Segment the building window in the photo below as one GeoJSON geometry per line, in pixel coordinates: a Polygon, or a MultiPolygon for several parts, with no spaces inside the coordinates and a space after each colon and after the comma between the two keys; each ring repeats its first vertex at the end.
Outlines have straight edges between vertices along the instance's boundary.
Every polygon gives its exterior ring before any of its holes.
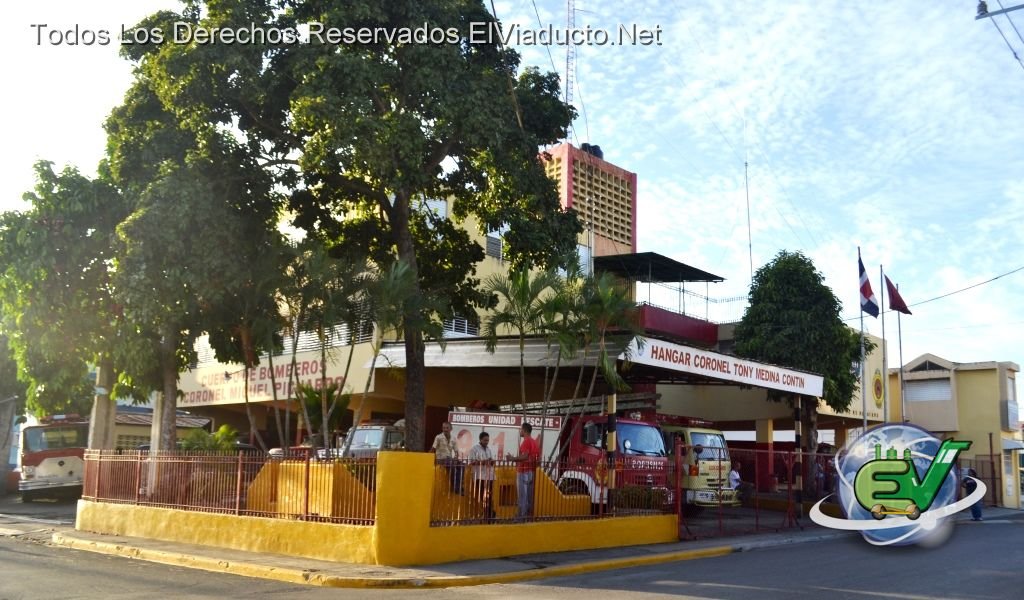
{"type": "Polygon", "coordinates": [[[906,396],[906,401],[951,401],[952,397],[951,388],[949,379],[935,379],[933,380],[909,381],[905,382],[906,396]]]}
{"type": "Polygon", "coordinates": [[[479,334],[479,327],[462,317],[457,316],[452,319],[445,320],[443,324],[443,338],[449,338],[477,337],[479,334]]]}
{"type": "Polygon", "coordinates": [[[508,225],[503,225],[496,229],[489,231],[486,235],[485,251],[486,255],[501,260],[504,258],[503,249],[503,236],[509,229],[508,225]]]}

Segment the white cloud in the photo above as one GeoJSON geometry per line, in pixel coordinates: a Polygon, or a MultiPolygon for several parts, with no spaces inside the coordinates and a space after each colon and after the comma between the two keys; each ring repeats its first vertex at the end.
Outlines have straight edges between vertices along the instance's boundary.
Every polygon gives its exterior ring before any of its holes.
{"type": "MultiPolygon", "coordinates": [[[[681,4],[647,1],[579,0],[576,25],[614,29],[621,23],[663,27],[661,47],[578,47],[576,105],[587,113],[576,122],[577,141],[601,144],[609,160],[639,174],[639,245],[728,278],[708,288],[714,298],[744,295],[750,276],[743,162],[749,162],[749,194],[755,270],[782,249],[803,251],[815,261],[857,325],[858,310],[856,248],[860,246],[878,294],[878,264],[883,265],[911,304],[976,283],[1023,265],[1024,247],[1018,230],[1024,214],[1024,127],[1024,74],[990,23],[973,20],[974,6],[963,3],[827,3],[799,0],[777,3],[703,0],[681,4]]],[[[19,83],[3,100],[9,120],[0,206],[10,208],[31,184],[31,162],[38,156],[73,163],[90,172],[103,151],[102,120],[129,84],[129,67],[112,48],[52,48],[32,46],[30,22],[129,24],[158,7],[178,8],[176,1],[86,3],[66,0],[13,4],[2,26],[2,51],[15,58],[2,65],[5,80],[19,83]]],[[[1024,295],[1024,271],[967,292],[911,308],[915,315],[901,319],[906,360],[927,351],[958,361],[1011,360],[1022,364],[1023,319],[1015,311],[1024,295]]],[[[533,28],[538,22],[531,1],[501,0],[495,7],[502,20],[533,28]]],[[[526,64],[564,69],[565,47],[519,47],[526,64]]],[[[566,20],[563,0],[537,0],[542,22],[562,26],[566,20]]],[[[894,319],[889,315],[886,332],[895,352],[894,319]]],[[[865,324],[872,333],[881,334],[880,322],[869,318],[865,324]]]]}

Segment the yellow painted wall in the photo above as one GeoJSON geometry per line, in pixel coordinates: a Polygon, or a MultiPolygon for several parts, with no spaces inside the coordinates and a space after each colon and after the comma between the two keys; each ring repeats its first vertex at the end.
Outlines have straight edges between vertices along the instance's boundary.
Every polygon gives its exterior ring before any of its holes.
{"type": "MultiPolygon", "coordinates": [[[[671,542],[678,540],[676,515],[621,517],[594,520],[558,521],[515,524],[430,527],[432,499],[438,477],[432,453],[386,452],[379,454],[376,487],[376,523],[372,526],[347,525],[269,518],[245,517],[85,501],[80,501],[76,528],[87,531],[207,545],[357,563],[399,566],[436,564],[461,560],[491,558],[534,553],[671,542]]],[[[249,492],[266,497],[271,475],[249,492]]],[[[253,507],[270,507],[266,500],[256,500],[253,507]]],[[[515,507],[503,507],[503,516],[510,516],[515,507]]],[[[502,481],[509,479],[511,470],[501,476],[502,481]]],[[[577,500],[582,511],[586,497],[577,500]]],[[[550,507],[538,506],[542,513],[550,507]]],[[[442,474],[440,484],[447,487],[442,474]]]]}
{"type": "Polygon", "coordinates": [[[400,453],[386,452],[379,454],[377,496],[378,517],[376,539],[380,564],[399,566],[443,563],[462,560],[499,557],[533,553],[670,542],[678,540],[677,523],[675,515],[612,518],[608,519],[499,525],[475,525],[452,527],[429,527],[431,506],[428,502],[409,502],[409,498],[430,498],[435,475],[432,455],[423,453],[400,453]]]}
{"type": "Polygon", "coordinates": [[[207,513],[182,511],[170,509],[95,502],[80,500],[78,506],[76,529],[101,533],[213,546],[248,551],[281,554],[326,560],[367,564],[374,564],[373,527],[207,513]]]}

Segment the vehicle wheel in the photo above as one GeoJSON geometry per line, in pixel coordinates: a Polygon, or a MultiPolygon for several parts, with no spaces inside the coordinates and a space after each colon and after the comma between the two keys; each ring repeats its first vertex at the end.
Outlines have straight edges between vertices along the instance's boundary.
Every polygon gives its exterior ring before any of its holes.
{"type": "Polygon", "coordinates": [[[585,483],[577,479],[568,479],[560,481],[559,485],[559,490],[564,495],[589,495],[589,492],[585,483]]]}
{"type": "Polygon", "coordinates": [[[921,513],[920,509],[912,502],[908,507],[909,512],[908,517],[909,519],[914,520],[918,519],[920,517],[921,513]]]}
{"type": "Polygon", "coordinates": [[[881,520],[885,518],[884,506],[880,504],[875,504],[871,509],[871,514],[873,518],[877,520],[881,520]]]}

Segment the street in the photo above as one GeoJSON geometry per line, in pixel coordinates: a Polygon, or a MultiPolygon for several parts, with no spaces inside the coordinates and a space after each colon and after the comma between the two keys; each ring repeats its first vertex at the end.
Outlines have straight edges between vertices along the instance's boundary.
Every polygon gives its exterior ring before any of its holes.
{"type": "Polygon", "coordinates": [[[42,523],[44,513],[58,517],[74,503],[34,504],[14,510],[16,503],[3,502],[0,531],[9,532],[18,527],[27,534],[0,536],[0,599],[203,598],[239,596],[285,598],[523,598],[568,600],[599,597],[650,598],[668,595],[684,598],[720,599],[791,598],[971,598],[990,599],[1019,597],[1024,581],[1024,547],[1020,544],[1024,531],[1024,518],[995,519],[979,523],[961,523],[947,544],[935,549],[872,547],[855,535],[835,540],[745,552],[722,557],[535,581],[530,583],[431,590],[342,590],[305,586],[212,573],[48,546],[49,531],[67,526],[42,523]]]}

